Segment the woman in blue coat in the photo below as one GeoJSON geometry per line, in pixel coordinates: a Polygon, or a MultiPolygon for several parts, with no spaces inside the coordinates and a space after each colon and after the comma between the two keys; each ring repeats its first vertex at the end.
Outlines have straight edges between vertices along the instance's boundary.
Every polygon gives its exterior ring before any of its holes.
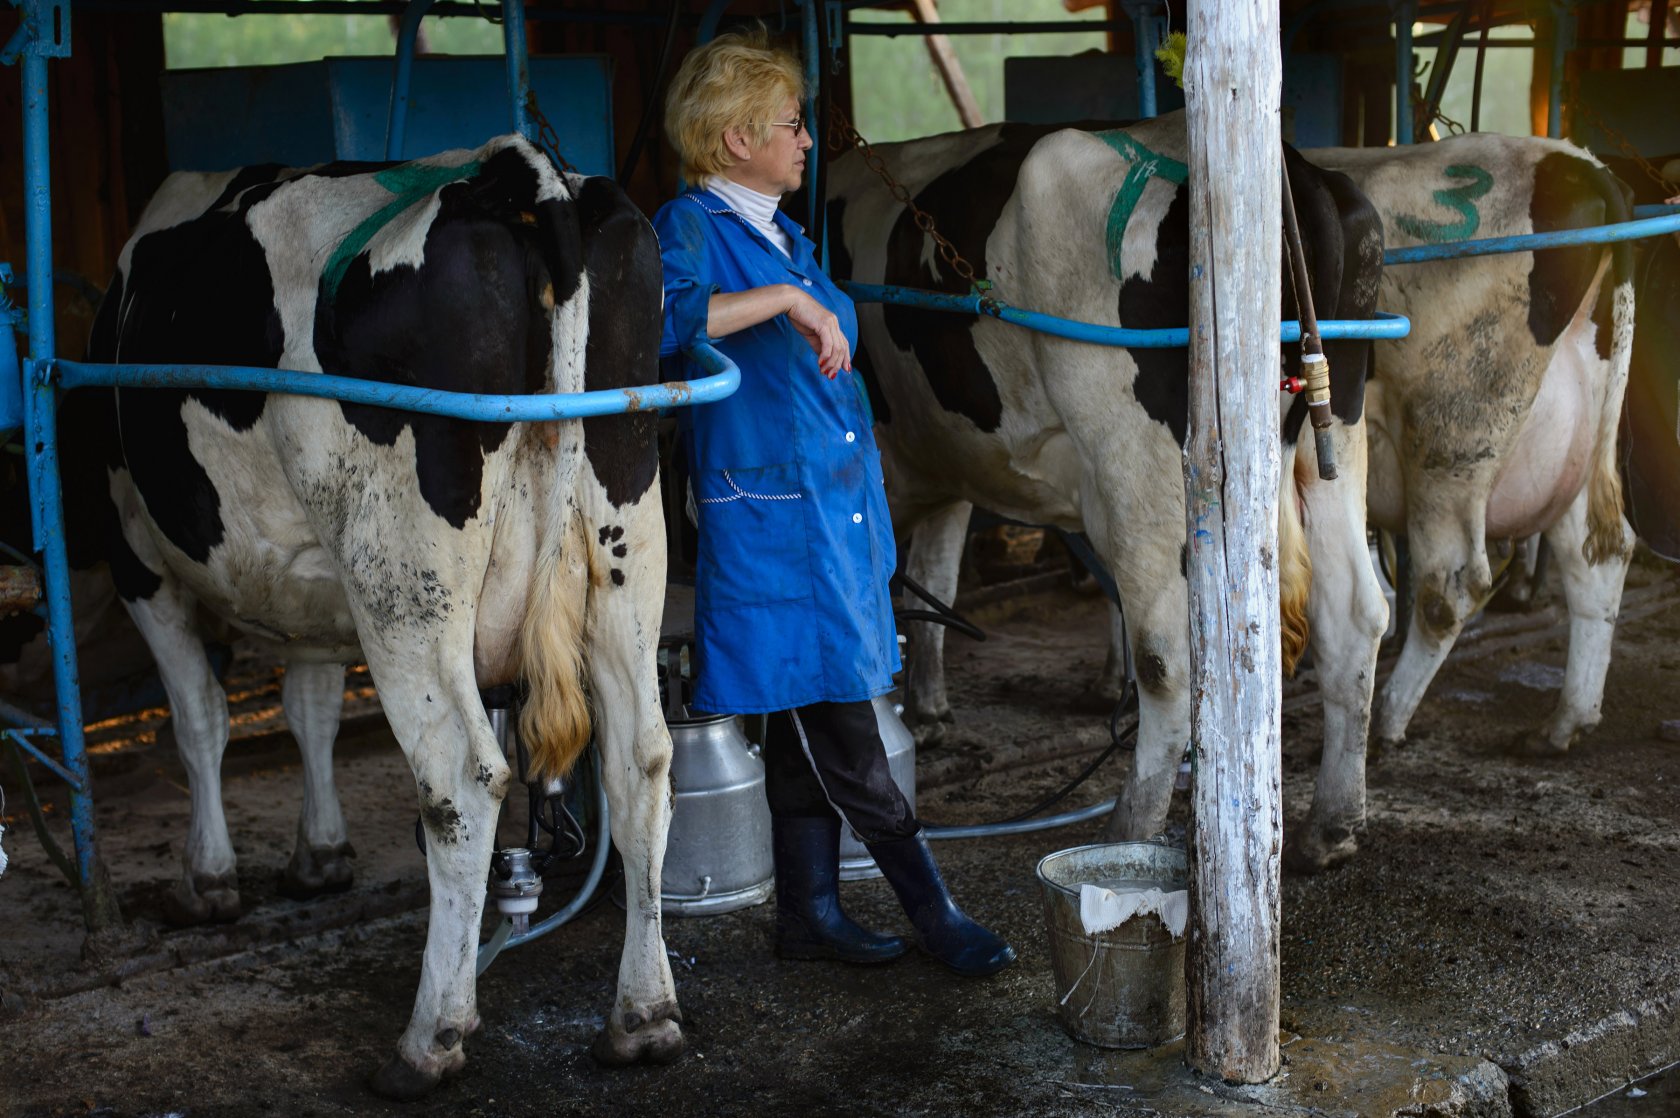
{"type": "Polygon", "coordinates": [[[800,187],[811,139],[799,112],[803,81],[797,59],[759,31],[723,35],[687,55],[668,92],[665,123],[691,187],[655,215],[664,268],[665,309],[662,354],[670,356],[691,342],[709,338],[741,368],[742,384],[732,398],[682,412],[700,532],[696,590],[696,637],[699,667],[693,706],[714,713],[767,714],[766,789],[772,815],[777,894],[777,952],[786,957],[881,963],[905,953],[904,940],[863,930],[841,911],[837,894],[839,829],[846,822],[862,840],[903,904],[922,947],[961,974],[989,975],[1014,961],[1014,949],[953,904],[913,811],[892,779],[870,699],[890,690],[899,662],[888,584],[895,560],[894,541],[867,404],[850,362],[857,331],[854,307],[821,270],[801,229],[777,209],[781,196],[800,187]]]}

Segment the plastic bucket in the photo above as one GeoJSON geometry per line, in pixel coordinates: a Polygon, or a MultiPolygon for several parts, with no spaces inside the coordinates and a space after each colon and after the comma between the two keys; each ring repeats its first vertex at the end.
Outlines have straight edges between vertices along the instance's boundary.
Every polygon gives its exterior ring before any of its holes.
{"type": "Polygon", "coordinates": [[[1105,932],[1086,933],[1080,915],[1080,885],[1122,879],[1156,882],[1163,891],[1187,887],[1187,863],[1184,851],[1145,842],[1081,846],[1046,855],[1037,865],[1055,980],[1054,1007],[1064,1027],[1075,1039],[1104,1048],[1143,1048],[1165,1043],[1183,1035],[1186,1021],[1185,939],[1175,940],[1155,914],[1140,914],[1105,932]]]}

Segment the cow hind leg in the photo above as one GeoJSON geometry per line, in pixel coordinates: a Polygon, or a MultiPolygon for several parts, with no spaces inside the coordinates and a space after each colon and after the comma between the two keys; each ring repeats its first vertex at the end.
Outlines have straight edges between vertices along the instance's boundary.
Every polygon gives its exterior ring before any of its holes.
{"type": "Polygon", "coordinates": [[[614,1004],[591,1050],[596,1060],[607,1066],[622,1066],[640,1062],[667,1063],[679,1057],[685,1044],[672,976],[662,934],[661,900],[663,859],[673,802],[670,775],[672,743],[659,706],[655,659],[664,594],[665,562],[661,518],[656,495],[650,493],[601,523],[625,527],[623,538],[611,536],[614,556],[597,555],[591,567],[601,571],[608,565],[623,575],[623,582],[592,578],[585,639],[597,744],[612,823],[612,838],[622,857],[626,906],[626,932],[614,1004]]]}
{"type": "Polygon", "coordinates": [[[510,775],[481,704],[470,664],[441,670],[427,647],[450,647],[447,639],[397,650],[375,646],[363,638],[370,669],[384,699],[387,716],[415,776],[426,841],[426,863],[431,899],[421,975],[412,1015],[393,1056],[368,1080],[372,1091],[395,1100],[416,1098],[465,1065],[464,1038],[479,1027],[476,999],[476,957],[497,817],[510,775]]]}
{"type": "Polygon", "coordinates": [[[1294,501],[1298,490],[1305,545],[1312,558],[1311,584],[1306,596],[1308,627],[1323,705],[1323,752],[1308,820],[1288,832],[1285,865],[1298,872],[1319,872],[1353,856],[1366,817],[1366,746],[1379,645],[1387,623],[1387,607],[1369,557],[1365,533],[1365,439],[1362,431],[1338,426],[1335,436],[1342,477],[1329,483],[1318,478],[1313,441],[1303,438],[1293,478],[1286,481],[1283,500],[1294,501]]]}
{"type": "Polygon", "coordinates": [[[299,745],[304,778],[303,801],[293,856],[283,873],[280,892],[291,898],[300,900],[349,889],[354,875],[348,859],[354,857],[333,777],[332,752],[341,716],[344,686],[344,665],[334,663],[292,662],[286,668],[282,686],[282,703],[287,723],[299,745]]]}
{"type": "MultiPolygon", "coordinates": [[[[1414,514],[1409,535],[1414,599],[1402,653],[1383,690],[1371,746],[1376,753],[1401,745],[1411,719],[1471,613],[1491,594],[1491,577],[1480,519],[1443,532],[1439,526],[1414,514]]],[[[1469,502],[1479,510],[1485,499],[1472,495],[1469,502]]]]}
{"type": "MultiPolygon", "coordinates": [[[[954,719],[947,694],[943,653],[945,625],[912,620],[904,625],[910,648],[906,669],[904,721],[919,744],[930,744],[940,739],[954,719]]],[[[911,534],[904,574],[948,606],[954,601],[972,505],[964,500],[943,506],[917,523],[911,534]]],[[[926,609],[927,605],[906,589],[904,599],[907,608],[926,609]]]]}
{"type": "Polygon", "coordinates": [[[152,651],[170,703],[172,730],[187,777],[191,802],[189,832],[183,852],[183,877],[165,900],[165,917],[171,924],[187,925],[236,919],[241,912],[234,851],[229,836],[222,799],[221,764],[230,732],[226,696],[212,669],[193,621],[197,603],[167,571],[152,596],[128,603],[129,612],[152,651]]]}
{"type": "Polygon", "coordinates": [[[1601,706],[1623,586],[1631,555],[1632,533],[1624,520],[1619,524],[1620,547],[1605,542],[1606,529],[1590,524],[1589,495],[1583,492],[1545,535],[1557,562],[1569,615],[1569,636],[1564,683],[1556,707],[1539,736],[1523,742],[1526,751],[1538,755],[1557,755],[1566,752],[1579,734],[1596,726],[1601,718],[1601,706]],[[1598,556],[1596,563],[1586,557],[1589,550],[1598,556]]]}

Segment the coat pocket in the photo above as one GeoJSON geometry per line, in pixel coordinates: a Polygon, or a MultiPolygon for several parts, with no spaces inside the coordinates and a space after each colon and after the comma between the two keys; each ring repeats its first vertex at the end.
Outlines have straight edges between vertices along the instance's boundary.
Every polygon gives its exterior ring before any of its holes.
{"type": "Polygon", "coordinates": [[[702,470],[695,478],[695,494],[699,520],[699,591],[701,607],[723,608],[798,600],[810,597],[812,587],[805,515],[808,498],[801,488],[796,463],[746,469],[702,470]]]}

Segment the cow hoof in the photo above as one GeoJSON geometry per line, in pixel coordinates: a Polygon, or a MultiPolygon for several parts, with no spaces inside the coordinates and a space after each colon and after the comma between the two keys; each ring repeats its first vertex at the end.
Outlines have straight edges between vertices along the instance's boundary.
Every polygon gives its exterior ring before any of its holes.
{"type": "Polygon", "coordinates": [[[622,1067],[637,1063],[669,1064],[680,1056],[685,1046],[678,1012],[673,1005],[665,1014],[651,1021],[645,1021],[636,1014],[627,1014],[623,1024],[611,1019],[592,1044],[591,1055],[599,1064],[609,1067],[622,1067]]]}
{"type": "Polygon", "coordinates": [[[1578,734],[1571,733],[1560,741],[1548,734],[1536,735],[1526,731],[1514,735],[1510,743],[1509,751],[1516,756],[1537,759],[1556,759],[1566,755],[1578,734]]]}
{"type": "Polygon", "coordinates": [[[452,1065],[442,1064],[435,1070],[427,1072],[416,1069],[399,1055],[393,1054],[367,1081],[367,1087],[376,1095],[396,1101],[411,1101],[419,1098],[431,1091],[448,1075],[459,1069],[465,1062],[464,1054],[457,1050],[454,1054],[456,1060],[452,1065]]]}
{"type": "Polygon", "coordinates": [[[928,721],[920,720],[906,722],[917,747],[925,747],[935,745],[944,738],[949,727],[949,719],[928,721]]]}
{"type": "Polygon", "coordinates": [[[354,849],[347,842],[333,846],[324,846],[298,849],[283,872],[279,889],[281,895],[293,900],[308,900],[324,895],[344,892],[352,886],[354,875],[349,859],[355,857],[354,849]]]}
{"type": "Polygon", "coordinates": [[[1350,859],[1358,850],[1357,838],[1350,832],[1342,838],[1330,841],[1317,835],[1302,839],[1291,838],[1286,841],[1283,858],[1284,870],[1294,874],[1309,875],[1324,872],[1350,859]]]}
{"type": "Polygon", "coordinates": [[[1366,758],[1367,765],[1375,765],[1381,763],[1386,756],[1397,755],[1406,742],[1404,736],[1393,738],[1372,737],[1368,740],[1366,758]]]}
{"type": "Polygon", "coordinates": [[[240,902],[236,876],[231,872],[223,875],[194,875],[191,883],[182,880],[164,899],[164,915],[166,922],[178,928],[213,923],[232,922],[240,917],[240,902]]]}

